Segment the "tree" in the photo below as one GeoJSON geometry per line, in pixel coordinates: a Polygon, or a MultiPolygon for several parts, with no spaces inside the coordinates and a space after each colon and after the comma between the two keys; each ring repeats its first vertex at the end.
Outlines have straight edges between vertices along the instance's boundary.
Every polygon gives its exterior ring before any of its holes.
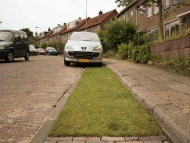
{"type": "Polygon", "coordinates": [[[36,45],[36,41],[38,37],[34,37],[33,34],[32,30],[31,32],[29,28],[24,28],[19,30],[26,32],[28,36],[28,38],[29,44],[34,45],[36,45]]]}
{"type": "MultiPolygon", "coordinates": [[[[157,5],[159,9],[159,15],[158,13],[159,17],[159,22],[158,26],[159,25],[158,29],[159,39],[162,40],[164,39],[163,26],[163,18],[162,7],[163,9],[162,3],[163,5],[162,0],[148,0],[146,1],[152,2],[152,3],[157,5]]],[[[118,7],[122,6],[126,6],[131,2],[134,0],[115,0],[115,4],[116,2],[118,7]]],[[[190,3],[188,3],[183,0],[181,0],[180,4],[182,5],[189,6],[190,6],[190,3]]]]}
{"type": "Polygon", "coordinates": [[[127,44],[134,39],[134,36],[136,32],[136,27],[134,23],[130,21],[130,20],[126,22],[126,21],[116,19],[105,25],[105,30],[98,33],[99,36],[101,40],[107,49],[105,49],[105,51],[110,50],[115,50],[113,51],[117,52],[118,47],[116,47],[122,43],[126,43],[127,44]]]}
{"type": "Polygon", "coordinates": [[[33,32],[29,30],[31,29],[28,28],[24,28],[20,30],[23,31],[27,33],[28,37],[33,36],[33,32]]]}

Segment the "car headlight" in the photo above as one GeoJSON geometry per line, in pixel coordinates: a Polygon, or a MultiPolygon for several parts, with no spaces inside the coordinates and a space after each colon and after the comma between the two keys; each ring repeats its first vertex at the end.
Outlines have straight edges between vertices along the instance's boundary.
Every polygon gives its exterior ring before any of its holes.
{"type": "Polygon", "coordinates": [[[5,47],[0,47],[0,49],[5,49],[5,47]]]}
{"type": "Polygon", "coordinates": [[[100,45],[96,47],[92,50],[95,51],[102,51],[102,46],[100,45]]]}
{"type": "Polygon", "coordinates": [[[65,46],[65,50],[69,50],[70,51],[75,50],[71,47],[73,46],[67,45],[65,46]]]}

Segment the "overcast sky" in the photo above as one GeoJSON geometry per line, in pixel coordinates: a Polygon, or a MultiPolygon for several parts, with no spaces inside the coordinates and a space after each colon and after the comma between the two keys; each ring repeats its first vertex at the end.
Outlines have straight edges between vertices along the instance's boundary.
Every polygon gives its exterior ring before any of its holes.
{"type": "MultiPolygon", "coordinates": [[[[47,31],[49,27],[52,29],[58,25],[56,24],[61,24],[70,22],[81,17],[82,19],[86,18],[86,0],[0,0],[0,21],[3,21],[0,25],[0,29],[10,29],[19,30],[23,28],[29,28],[31,32],[36,32],[47,31]],[[40,28],[35,28],[35,27],[39,27],[40,28]]],[[[115,2],[115,0],[87,0],[87,17],[91,17],[92,18],[98,15],[98,13],[100,10],[104,13],[112,10],[115,9],[119,12],[123,9],[122,8],[118,8],[115,2]]]]}

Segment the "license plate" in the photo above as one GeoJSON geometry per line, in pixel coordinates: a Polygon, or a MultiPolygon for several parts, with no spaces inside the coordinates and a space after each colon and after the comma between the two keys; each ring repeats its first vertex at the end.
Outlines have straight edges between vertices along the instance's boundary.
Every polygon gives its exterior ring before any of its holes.
{"type": "Polygon", "coordinates": [[[91,61],[88,59],[78,59],[78,62],[87,62],[87,63],[91,61]]]}

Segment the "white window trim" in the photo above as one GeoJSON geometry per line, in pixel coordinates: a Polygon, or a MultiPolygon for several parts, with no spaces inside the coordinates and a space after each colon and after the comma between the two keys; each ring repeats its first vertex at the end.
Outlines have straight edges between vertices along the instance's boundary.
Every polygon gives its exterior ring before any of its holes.
{"type": "Polygon", "coordinates": [[[131,16],[133,16],[133,10],[131,10],[131,16]]]}
{"type": "Polygon", "coordinates": [[[169,8],[170,6],[170,0],[165,0],[164,6],[165,4],[165,9],[169,8]],[[166,5],[166,1],[168,1],[168,5],[166,5]]]}
{"type": "Polygon", "coordinates": [[[174,5],[180,2],[180,0],[174,0],[174,5]]]}
{"type": "Polygon", "coordinates": [[[148,5],[148,14],[147,12],[148,16],[149,19],[152,15],[152,3],[148,3],[150,4],[150,8],[148,5]]]}
{"type": "Polygon", "coordinates": [[[154,14],[157,14],[159,12],[159,8],[155,2],[154,4],[154,14]]]}

